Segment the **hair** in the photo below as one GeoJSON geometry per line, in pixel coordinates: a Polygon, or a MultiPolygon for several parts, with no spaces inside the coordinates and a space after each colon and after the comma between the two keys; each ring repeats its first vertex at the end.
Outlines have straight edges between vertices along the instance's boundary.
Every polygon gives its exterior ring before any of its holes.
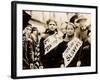
{"type": "Polygon", "coordinates": [[[57,27],[57,22],[54,20],[50,19],[46,21],[46,23],[48,26],[50,22],[53,21],[56,25],[57,27]]]}
{"type": "Polygon", "coordinates": [[[68,22],[65,22],[61,23],[61,29],[64,24],[66,28],[68,24],[68,22]]]}
{"type": "MultiPolygon", "coordinates": [[[[31,34],[35,31],[37,31],[38,33],[38,29],[36,27],[32,27],[31,34]]],[[[37,43],[38,41],[38,35],[34,35],[37,37],[37,43]]]]}
{"type": "Polygon", "coordinates": [[[74,28],[75,31],[75,25],[74,24],[69,22],[67,26],[66,25],[66,30],[69,24],[70,25],[74,28]]]}
{"type": "Polygon", "coordinates": [[[36,27],[32,27],[31,33],[33,33],[33,31],[38,31],[36,27]]]}

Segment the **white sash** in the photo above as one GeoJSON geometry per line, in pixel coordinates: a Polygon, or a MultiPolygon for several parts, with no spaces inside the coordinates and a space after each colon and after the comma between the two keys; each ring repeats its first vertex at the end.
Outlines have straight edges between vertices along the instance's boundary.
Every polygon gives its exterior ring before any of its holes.
{"type": "Polygon", "coordinates": [[[59,34],[55,34],[53,35],[52,35],[46,38],[44,41],[45,54],[46,54],[56,47],[57,46],[59,46],[57,45],[63,41],[62,36],[57,35],[59,34]]]}
{"type": "Polygon", "coordinates": [[[65,67],[67,67],[73,59],[75,56],[77,52],[80,48],[82,45],[82,41],[79,39],[75,37],[75,38],[71,40],[68,44],[68,46],[64,52],[63,55],[65,67]]]}

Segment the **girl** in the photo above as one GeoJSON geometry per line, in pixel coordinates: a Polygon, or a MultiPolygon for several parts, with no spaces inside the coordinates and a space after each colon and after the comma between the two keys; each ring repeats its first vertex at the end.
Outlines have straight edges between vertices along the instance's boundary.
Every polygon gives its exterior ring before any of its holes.
{"type": "Polygon", "coordinates": [[[56,47],[57,49],[58,44],[60,43],[62,39],[59,38],[58,40],[59,35],[58,37],[57,23],[55,20],[48,20],[47,23],[47,27],[48,27],[45,32],[40,41],[40,54],[41,66],[42,64],[44,68],[55,68],[60,66],[59,61],[59,55],[55,54],[57,53],[56,47]]]}
{"type": "Polygon", "coordinates": [[[82,41],[75,37],[75,28],[73,23],[68,23],[66,26],[66,35],[62,43],[59,44],[57,50],[57,54],[61,55],[60,56],[61,61],[60,59],[61,63],[61,66],[70,67],[80,66],[81,62],[80,61],[81,56],[80,58],[81,54],[81,52],[82,48],[81,50],[82,42],[82,41]]]}

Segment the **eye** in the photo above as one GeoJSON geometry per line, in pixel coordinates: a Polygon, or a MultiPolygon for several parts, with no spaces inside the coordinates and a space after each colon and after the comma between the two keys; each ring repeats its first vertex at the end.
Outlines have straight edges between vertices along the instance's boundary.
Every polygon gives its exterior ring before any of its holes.
{"type": "Polygon", "coordinates": [[[48,24],[51,25],[55,26],[55,24],[48,24]]]}
{"type": "Polygon", "coordinates": [[[48,24],[51,25],[53,24],[48,24]]]}
{"type": "Polygon", "coordinates": [[[69,30],[70,30],[70,28],[66,29],[69,30]]]}
{"type": "Polygon", "coordinates": [[[73,30],[73,28],[70,29],[73,30]]]}

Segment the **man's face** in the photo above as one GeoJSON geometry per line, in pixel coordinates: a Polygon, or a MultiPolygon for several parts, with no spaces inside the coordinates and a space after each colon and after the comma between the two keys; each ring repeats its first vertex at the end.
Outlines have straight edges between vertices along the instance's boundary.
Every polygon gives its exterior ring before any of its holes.
{"type": "Polygon", "coordinates": [[[67,30],[67,34],[68,36],[72,36],[74,33],[74,27],[72,25],[68,25],[67,30]]]}
{"type": "Polygon", "coordinates": [[[82,29],[86,29],[86,20],[81,20],[79,23],[79,24],[82,29]]]}
{"type": "Polygon", "coordinates": [[[56,28],[57,30],[57,26],[55,22],[54,21],[50,21],[48,25],[48,27],[51,31],[55,31],[56,28]]]}

